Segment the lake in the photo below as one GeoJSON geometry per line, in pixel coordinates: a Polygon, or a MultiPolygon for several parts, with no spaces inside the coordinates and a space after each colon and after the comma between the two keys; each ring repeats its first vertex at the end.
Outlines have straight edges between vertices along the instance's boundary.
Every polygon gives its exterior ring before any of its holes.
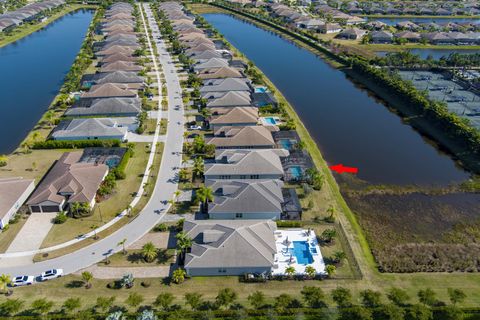
{"type": "Polygon", "coordinates": [[[0,154],[7,154],[15,150],[31,129],[33,128],[58,92],[66,75],[79,51],[89,25],[95,13],[91,10],[80,10],[66,15],[50,24],[44,28],[20,40],[0,48],[0,98],[0,109],[2,113],[0,120],[0,154]]]}
{"type": "Polygon", "coordinates": [[[443,184],[460,181],[466,178],[470,175],[457,166],[449,156],[438,150],[407,124],[403,123],[401,118],[387,108],[382,102],[377,100],[367,91],[356,85],[340,71],[331,67],[320,58],[307,50],[299,47],[277,35],[226,14],[205,14],[204,16],[229,42],[243,53],[258,66],[283,94],[293,106],[321,150],[328,163],[333,164],[341,163],[347,166],[359,167],[358,177],[372,183],[395,184],[418,184],[422,185],[443,184]]]}

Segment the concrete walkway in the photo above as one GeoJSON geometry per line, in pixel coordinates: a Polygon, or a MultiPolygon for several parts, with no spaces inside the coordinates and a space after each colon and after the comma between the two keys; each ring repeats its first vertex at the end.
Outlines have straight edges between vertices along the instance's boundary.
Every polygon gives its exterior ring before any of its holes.
{"type": "MultiPolygon", "coordinates": [[[[6,251],[6,253],[25,251],[31,251],[39,249],[43,241],[53,226],[52,219],[56,217],[56,213],[32,213],[14,239],[6,251]]],[[[33,255],[28,255],[9,259],[7,262],[9,266],[32,264],[33,255]]]]}
{"type": "Polygon", "coordinates": [[[151,143],[154,141],[155,137],[156,136],[148,135],[141,135],[136,133],[130,132],[128,132],[126,138],[128,141],[129,142],[142,142],[151,143]]]}

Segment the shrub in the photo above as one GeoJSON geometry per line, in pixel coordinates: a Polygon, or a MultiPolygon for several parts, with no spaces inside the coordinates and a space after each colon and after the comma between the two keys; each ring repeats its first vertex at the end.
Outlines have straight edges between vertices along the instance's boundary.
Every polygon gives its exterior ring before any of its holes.
{"type": "Polygon", "coordinates": [[[77,148],[98,147],[120,147],[122,141],[115,139],[110,140],[76,140],[68,141],[54,140],[50,140],[39,142],[34,142],[32,149],[73,149],[77,148]]]}
{"type": "Polygon", "coordinates": [[[290,228],[297,228],[302,226],[302,223],[299,221],[276,221],[277,227],[290,228]]]}
{"type": "Polygon", "coordinates": [[[64,211],[60,212],[59,212],[53,220],[53,223],[56,224],[62,224],[67,221],[67,216],[64,211]]]}
{"type": "Polygon", "coordinates": [[[118,165],[113,171],[115,175],[116,179],[121,180],[125,179],[126,177],[125,169],[130,159],[133,155],[133,153],[134,153],[132,148],[128,148],[123,157],[118,165]]]}
{"type": "Polygon", "coordinates": [[[151,282],[147,280],[145,280],[141,282],[141,286],[147,288],[151,286],[151,282]]]}
{"type": "Polygon", "coordinates": [[[164,223],[160,223],[155,226],[153,230],[156,232],[166,232],[168,230],[168,226],[164,223]]]}
{"type": "Polygon", "coordinates": [[[0,167],[6,166],[7,164],[7,157],[4,155],[0,155],[0,167]]]}

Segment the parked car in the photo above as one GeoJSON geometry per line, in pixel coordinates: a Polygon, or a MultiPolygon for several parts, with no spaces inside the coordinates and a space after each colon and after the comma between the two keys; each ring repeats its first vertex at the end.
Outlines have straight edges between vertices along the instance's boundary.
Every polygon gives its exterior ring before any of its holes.
{"type": "Polygon", "coordinates": [[[202,128],[201,126],[197,125],[190,125],[189,128],[191,130],[201,130],[202,128]]]}
{"type": "Polygon", "coordinates": [[[22,276],[18,276],[13,279],[10,285],[14,287],[27,285],[32,285],[34,281],[34,276],[29,276],[26,275],[22,276]]]}
{"type": "Polygon", "coordinates": [[[46,281],[52,279],[61,277],[63,274],[63,269],[53,269],[43,272],[40,276],[40,281],[46,281]]]}

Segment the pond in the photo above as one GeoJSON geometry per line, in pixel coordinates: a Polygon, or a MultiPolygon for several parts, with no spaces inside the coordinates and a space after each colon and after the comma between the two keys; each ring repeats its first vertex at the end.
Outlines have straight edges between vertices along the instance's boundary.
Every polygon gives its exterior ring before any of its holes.
{"type": "Polygon", "coordinates": [[[0,95],[1,99],[0,108],[2,115],[0,119],[0,154],[6,154],[15,150],[28,133],[38,121],[58,92],[66,75],[79,51],[89,25],[95,13],[91,10],[80,10],[66,15],[50,24],[44,28],[20,40],[0,48],[0,95]]]}
{"type": "Polygon", "coordinates": [[[354,166],[359,168],[358,178],[374,183],[393,184],[419,184],[423,185],[442,184],[459,181],[467,178],[469,174],[457,166],[450,157],[438,150],[381,102],[377,100],[367,91],[354,84],[340,71],[331,67],[321,59],[305,49],[301,48],[277,35],[226,14],[205,14],[204,17],[225,36],[227,40],[256,64],[276,86],[293,106],[321,150],[328,163],[333,164],[341,163],[347,166],[354,166]]]}

